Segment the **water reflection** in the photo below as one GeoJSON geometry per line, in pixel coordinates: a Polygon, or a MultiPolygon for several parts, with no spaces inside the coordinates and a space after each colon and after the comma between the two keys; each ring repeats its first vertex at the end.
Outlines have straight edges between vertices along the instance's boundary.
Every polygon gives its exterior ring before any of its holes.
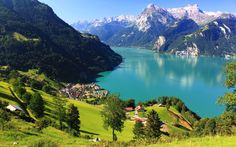
{"type": "Polygon", "coordinates": [[[179,82],[183,88],[191,88],[195,80],[200,80],[204,82],[210,86],[215,85],[222,84],[224,79],[224,75],[222,67],[225,65],[224,59],[217,58],[201,57],[181,57],[173,55],[166,55],[154,53],[150,56],[153,60],[149,58],[148,60],[146,56],[137,56],[134,58],[125,58],[125,66],[123,70],[134,70],[136,74],[139,78],[144,80],[146,84],[150,84],[154,82],[158,82],[159,79],[164,77],[167,83],[179,82]]]}
{"type": "Polygon", "coordinates": [[[222,58],[212,57],[181,57],[173,55],[158,54],[142,49],[115,48],[115,50],[124,57],[124,61],[119,68],[111,72],[102,73],[103,77],[98,79],[98,84],[114,93],[119,93],[124,98],[135,98],[137,102],[160,96],[176,96],[181,98],[190,108],[198,113],[202,116],[215,116],[222,112],[223,108],[216,105],[216,101],[217,97],[224,94],[227,89],[223,86],[224,76],[223,68],[228,61],[222,58]]]}

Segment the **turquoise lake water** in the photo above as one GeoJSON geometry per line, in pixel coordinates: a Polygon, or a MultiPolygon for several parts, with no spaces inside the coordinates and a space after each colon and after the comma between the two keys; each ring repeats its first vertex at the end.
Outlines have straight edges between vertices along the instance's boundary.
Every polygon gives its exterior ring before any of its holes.
{"type": "Polygon", "coordinates": [[[216,102],[218,97],[223,95],[228,90],[224,86],[224,75],[223,68],[229,60],[223,58],[215,57],[180,57],[173,55],[166,55],[155,53],[149,50],[133,48],[114,48],[112,49],[124,57],[124,61],[115,71],[101,73],[102,77],[97,79],[99,85],[113,93],[121,94],[120,95],[122,99],[134,98],[137,102],[155,98],[161,96],[175,96],[181,98],[189,108],[198,114],[202,117],[211,117],[219,115],[224,111],[224,107],[217,104],[216,102]]]}

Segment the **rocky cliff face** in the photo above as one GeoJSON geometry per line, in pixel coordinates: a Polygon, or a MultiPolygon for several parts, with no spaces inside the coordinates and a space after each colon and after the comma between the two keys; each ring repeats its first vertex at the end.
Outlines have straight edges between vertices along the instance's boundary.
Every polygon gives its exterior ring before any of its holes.
{"type": "Polygon", "coordinates": [[[215,20],[212,22],[205,25],[198,30],[192,33],[182,36],[179,37],[170,44],[168,49],[167,52],[171,52],[182,51],[187,48],[193,44],[196,44],[193,46],[197,46],[198,50],[199,50],[200,54],[207,55],[226,56],[226,55],[233,56],[236,54],[236,19],[235,17],[231,17],[229,18],[222,18],[215,20]]]}
{"type": "Polygon", "coordinates": [[[165,46],[166,41],[166,38],[163,36],[159,36],[153,47],[153,49],[158,51],[159,53],[161,48],[164,44],[165,46]]]}
{"type": "Polygon", "coordinates": [[[193,20],[189,19],[185,19],[178,22],[174,25],[170,27],[169,28],[169,29],[164,32],[163,35],[159,36],[155,44],[154,45],[154,50],[158,50],[160,52],[164,52],[170,49],[169,48],[169,47],[173,41],[175,41],[178,37],[192,33],[199,29],[199,27],[193,20]]]}

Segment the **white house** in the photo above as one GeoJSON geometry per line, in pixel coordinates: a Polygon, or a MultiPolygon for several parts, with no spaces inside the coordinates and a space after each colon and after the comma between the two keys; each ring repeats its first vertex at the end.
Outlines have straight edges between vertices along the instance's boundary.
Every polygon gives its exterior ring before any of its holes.
{"type": "Polygon", "coordinates": [[[13,112],[18,111],[23,112],[23,111],[20,107],[9,104],[6,108],[7,109],[13,112]]]}

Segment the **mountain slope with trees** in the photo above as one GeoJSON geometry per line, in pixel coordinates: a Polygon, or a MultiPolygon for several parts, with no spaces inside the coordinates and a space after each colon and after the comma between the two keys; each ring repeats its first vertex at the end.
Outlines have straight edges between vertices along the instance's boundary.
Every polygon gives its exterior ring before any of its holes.
{"type": "Polygon", "coordinates": [[[236,52],[236,17],[232,16],[229,16],[229,17],[217,19],[201,27],[200,29],[188,34],[184,35],[181,36],[172,41],[171,43],[166,50],[167,52],[171,52],[176,53],[176,51],[186,51],[190,48],[194,48],[197,50],[198,54],[207,55],[212,56],[210,55],[223,56],[223,57],[226,55],[235,56],[236,52]]]}
{"type": "Polygon", "coordinates": [[[74,81],[78,80],[83,81],[88,81],[99,72],[107,70],[111,70],[118,65],[122,60],[121,56],[112,51],[110,47],[100,42],[100,40],[95,36],[87,34],[82,34],[78,32],[58,17],[57,16],[50,7],[35,0],[0,0],[0,29],[1,27],[0,36],[0,65],[9,65],[14,69],[26,70],[33,68],[38,68],[41,72],[45,72],[51,78],[63,81],[74,81]]]}

